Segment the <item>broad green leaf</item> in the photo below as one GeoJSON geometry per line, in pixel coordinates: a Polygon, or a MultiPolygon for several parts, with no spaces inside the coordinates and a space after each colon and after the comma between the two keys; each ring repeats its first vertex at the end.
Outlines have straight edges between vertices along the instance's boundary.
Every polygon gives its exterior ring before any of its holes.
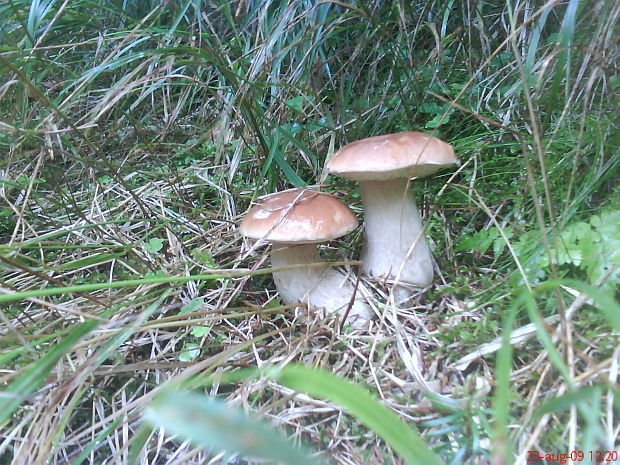
{"type": "Polygon", "coordinates": [[[165,241],[163,239],[152,237],[154,238],[150,238],[148,242],[144,244],[144,248],[147,252],[151,253],[155,253],[161,250],[165,241]]]}
{"type": "MultiPolygon", "coordinates": [[[[553,259],[557,265],[573,265],[584,271],[590,284],[596,283],[611,273],[602,286],[602,290],[612,295],[617,288],[620,277],[620,210],[611,210],[591,217],[588,221],[577,222],[566,227],[561,233],[559,238],[553,243],[551,253],[553,259]],[[616,271],[611,271],[616,267],[616,271]]],[[[539,261],[541,267],[549,267],[549,258],[545,254],[539,261]]]]}
{"type": "Polygon", "coordinates": [[[216,268],[217,264],[210,251],[207,249],[201,250],[197,249],[192,252],[192,257],[199,263],[207,266],[211,268],[216,268]]]}
{"type": "Polygon", "coordinates": [[[496,227],[492,226],[487,229],[483,229],[461,240],[456,248],[456,251],[461,251],[472,250],[483,254],[488,250],[500,236],[499,232],[496,227]]]}
{"type": "Polygon", "coordinates": [[[498,230],[497,232],[498,236],[493,242],[493,252],[494,258],[499,258],[502,253],[506,247],[506,241],[504,237],[505,236],[509,241],[512,237],[513,233],[512,228],[507,227],[503,229],[504,235],[500,235],[498,230]]]}
{"type": "Polygon", "coordinates": [[[303,104],[307,101],[307,97],[300,95],[286,100],[285,104],[291,108],[293,110],[300,113],[303,111],[303,104]]]}
{"type": "Polygon", "coordinates": [[[205,305],[204,299],[202,298],[197,298],[193,299],[182,307],[179,313],[181,315],[198,311],[199,310],[205,305]]]}
{"type": "Polygon", "coordinates": [[[192,336],[199,338],[202,338],[210,329],[209,327],[203,326],[196,326],[192,328],[191,332],[192,336]]]}
{"type": "Polygon", "coordinates": [[[199,345],[195,343],[186,343],[181,351],[179,355],[179,360],[183,362],[189,362],[193,360],[199,356],[201,351],[199,345]]]}

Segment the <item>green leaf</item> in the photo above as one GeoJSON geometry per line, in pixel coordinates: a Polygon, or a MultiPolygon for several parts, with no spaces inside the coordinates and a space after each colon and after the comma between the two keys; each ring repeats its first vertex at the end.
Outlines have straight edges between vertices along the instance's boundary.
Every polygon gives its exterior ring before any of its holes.
{"type": "Polygon", "coordinates": [[[450,119],[450,112],[444,117],[443,113],[441,114],[436,115],[432,120],[428,121],[425,125],[426,128],[433,129],[447,123],[450,119]]]}
{"type": "Polygon", "coordinates": [[[320,397],[325,398],[343,407],[378,435],[410,464],[418,464],[439,465],[443,463],[439,457],[426,446],[413,426],[405,424],[392,410],[382,404],[365,388],[355,383],[338,377],[325,371],[298,365],[289,365],[279,370],[275,371],[269,374],[286,386],[297,391],[320,397]]]}
{"type": "Polygon", "coordinates": [[[194,343],[186,343],[183,348],[179,355],[179,360],[185,362],[189,362],[200,356],[201,351],[199,345],[194,343]]]}
{"type": "Polygon", "coordinates": [[[282,171],[287,180],[296,187],[302,187],[307,184],[295,171],[285,159],[283,155],[279,152],[276,152],[275,161],[282,171]]]}
{"type": "Polygon", "coordinates": [[[317,465],[319,461],[310,457],[307,453],[293,446],[291,441],[280,436],[276,431],[257,420],[253,419],[222,401],[216,400],[194,393],[180,391],[168,391],[155,399],[147,408],[144,415],[145,420],[154,427],[162,427],[169,433],[179,436],[182,441],[188,439],[197,446],[238,453],[246,457],[253,457],[274,462],[291,465],[317,465]]]}
{"type": "Polygon", "coordinates": [[[507,463],[510,456],[507,434],[511,408],[510,397],[511,390],[510,373],[513,361],[513,348],[511,342],[511,333],[523,299],[522,296],[513,302],[503,319],[502,345],[496,356],[496,371],[495,375],[496,385],[493,406],[495,423],[493,433],[493,440],[495,451],[495,457],[502,459],[507,463]]]}
{"type": "Polygon", "coordinates": [[[308,99],[307,97],[300,95],[287,100],[286,100],[285,104],[295,111],[301,113],[303,112],[303,105],[308,99]]]}
{"type": "Polygon", "coordinates": [[[443,109],[444,108],[440,105],[436,103],[424,103],[418,107],[418,111],[423,113],[436,115],[441,113],[443,109]]]}
{"type": "Polygon", "coordinates": [[[217,265],[209,249],[199,250],[197,249],[192,252],[192,257],[199,263],[207,266],[214,269],[217,265]]]}
{"type": "Polygon", "coordinates": [[[51,287],[18,292],[7,294],[0,294],[0,303],[16,301],[34,297],[67,294],[75,292],[90,292],[95,290],[128,287],[135,287],[148,284],[181,283],[192,281],[211,281],[219,279],[227,279],[238,276],[266,274],[271,272],[270,268],[253,271],[232,271],[225,273],[219,273],[172,277],[162,276],[153,276],[148,278],[117,281],[102,283],[95,283],[62,287],[51,287]]]}
{"type": "MultiPolygon", "coordinates": [[[[73,345],[99,325],[101,321],[95,320],[89,320],[74,327],[70,333],[60,342],[48,350],[45,356],[25,369],[2,393],[0,397],[0,425],[8,420],[21,404],[45,379],[61,357],[70,350],[73,345]]],[[[145,320],[158,308],[171,291],[169,290],[164,293],[132,322],[129,326],[125,327],[104,344],[96,353],[94,363],[91,364],[91,369],[100,365],[138,328],[142,325],[145,320]]],[[[111,307],[101,314],[103,318],[114,312],[117,307],[111,307]]]]}
{"type": "Polygon", "coordinates": [[[146,424],[142,424],[138,429],[133,435],[130,440],[130,445],[127,463],[130,465],[137,465],[141,451],[148,442],[148,440],[151,434],[151,430],[146,424]]]}
{"type": "Polygon", "coordinates": [[[278,296],[268,302],[264,305],[264,308],[276,308],[280,307],[284,305],[278,296]]]}
{"type": "MultiPolygon", "coordinates": [[[[620,277],[620,229],[620,210],[612,210],[593,216],[586,222],[580,222],[572,224],[566,227],[552,246],[552,256],[557,265],[573,265],[584,271],[589,283],[596,283],[608,274],[614,267],[618,267],[603,284],[602,289],[612,295],[617,288],[620,277]]],[[[544,255],[540,260],[540,267],[549,267],[549,259],[544,255]]]]}
{"type": "Polygon", "coordinates": [[[197,338],[202,338],[210,329],[209,327],[205,326],[194,326],[191,331],[191,335],[197,338]]]}
{"type": "Polygon", "coordinates": [[[70,332],[71,328],[64,328],[54,332],[41,337],[35,340],[29,341],[29,346],[25,346],[21,345],[13,349],[0,353],[0,366],[4,366],[7,364],[13,359],[19,356],[26,351],[27,347],[35,347],[43,344],[49,341],[57,338],[65,334],[70,332]]]}
{"type": "Polygon", "coordinates": [[[204,299],[202,298],[194,298],[189,302],[182,307],[179,313],[181,315],[194,312],[200,310],[205,304],[204,299]]]}
{"type": "Polygon", "coordinates": [[[155,253],[160,251],[163,248],[164,240],[159,238],[151,238],[148,242],[144,244],[144,248],[147,252],[151,253],[155,253]]]}
{"type": "MultiPolygon", "coordinates": [[[[506,241],[503,235],[500,235],[495,227],[497,234],[497,236],[493,242],[493,254],[496,259],[500,257],[506,247],[506,241]]],[[[505,236],[509,241],[513,234],[512,228],[506,226],[503,230],[505,236]]]]}
{"type": "Polygon", "coordinates": [[[166,276],[163,270],[158,270],[154,271],[149,271],[145,273],[144,277],[145,279],[154,278],[162,278],[166,277],[166,276]]]}
{"type": "Polygon", "coordinates": [[[496,227],[490,227],[490,228],[481,230],[473,234],[462,239],[456,248],[456,251],[472,250],[484,254],[500,235],[496,227]]]}

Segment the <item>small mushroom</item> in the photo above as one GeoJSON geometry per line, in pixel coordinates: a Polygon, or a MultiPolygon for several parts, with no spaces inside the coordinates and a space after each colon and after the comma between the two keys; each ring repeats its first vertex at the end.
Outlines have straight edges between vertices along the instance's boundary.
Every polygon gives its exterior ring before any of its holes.
{"type": "MultiPolygon", "coordinates": [[[[239,227],[244,236],[255,239],[264,239],[272,243],[271,260],[274,269],[293,265],[310,265],[322,262],[317,245],[344,235],[355,229],[358,224],[356,217],[347,206],[334,197],[326,194],[304,189],[293,189],[263,197],[249,211],[239,227]]],[[[350,281],[340,270],[327,266],[308,266],[294,269],[275,271],[273,274],[277,289],[284,303],[288,304],[307,303],[310,308],[324,308],[330,312],[338,311],[342,313],[347,309],[356,290],[350,281]]],[[[363,301],[359,288],[346,321],[356,328],[365,327],[369,322],[372,312],[368,304],[363,301]]]]}
{"type": "Polygon", "coordinates": [[[414,287],[425,287],[431,284],[433,277],[432,256],[425,240],[422,222],[415,202],[407,191],[408,179],[413,178],[423,178],[444,167],[458,163],[452,147],[439,139],[419,132],[405,132],[367,138],[345,145],[326,164],[328,172],[353,180],[360,181],[365,220],[365,244],[361,259],[364,263],[364,270],[368,275],[384,280],[398,278],[398,283],[393,291],[397,300],[401,302],[412,296],[414,287]]]}

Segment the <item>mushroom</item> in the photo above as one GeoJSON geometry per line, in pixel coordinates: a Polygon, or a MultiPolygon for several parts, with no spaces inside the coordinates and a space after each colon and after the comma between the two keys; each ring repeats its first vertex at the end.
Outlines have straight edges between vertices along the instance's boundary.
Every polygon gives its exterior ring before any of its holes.
{"type": "Polygon", "coordinates": [[[364,272],[372,277],[397,281],[393,290],[395,298],[401,303],[411,296],[415,287],[425,287],[431,284],[433,277],[432,256],[425,240],[422,222],[415,202],[407,190],[409,179],[425,177],[444,167],[458,163],[452,146],[432,136],[417,132],[404,132],[372,137],[353,142],[342,147],[326,164],[327,171],[351,180],[359,180],[364,209],[365,225],[365,244],[361,259],[364,264],[364,272]]]}
{"type": "MultiPolygon", "coordinates": [[[[328,311],[342,313],[346,311],[356,290],[354,286],[343,273],[332,267],[311,265],[322,262],[317,245],[344,235],[355,229],[358,224],[357,218],[348,207],[336,198],[326,194],[304,189],[292,189],[264,197],[250,209],[240,226],[240,231],[244,236],[255,239],[265,239],[273,244],[271,255],[272,267],[277,268],[287,267],[291,265],[309,265],[293,269],[274,271],[273,275],[277,290],[285,304],[307,303],[310,308],[324,308],[328,311]]],[[[355,328],[365,327],[371,318],[372,312],[368,304],[363,301],[359,293],[353,301],[347,320],[355,328]]]]}

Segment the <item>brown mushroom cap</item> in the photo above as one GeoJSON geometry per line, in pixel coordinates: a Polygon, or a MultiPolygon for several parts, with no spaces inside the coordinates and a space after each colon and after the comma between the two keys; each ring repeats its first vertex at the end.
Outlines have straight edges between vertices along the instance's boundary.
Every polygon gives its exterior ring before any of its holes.
{"type": "Polygon", "coordinates": [[[241,233],[247,237],[256,239],[263,238],[272,242],[301,243],[311,243],[327,241],[337,238],[350,232],[357,227],[358,223],[357,219],[350,209],[341,201],[330,195],[305,189],[292,189],[263,197],[249,211],[240,226],[241,233]]]}
{"type": "Polygon", "coordinates": [[[399,133],[371,137],[350,143],[341,148],[327,163],[327,170],[331,173],[339,175],[348,179],[361,181],[372,180],[385,180],[397,178],[420,178],[425,177],[444,167],[458,163],[452,146],[441,140],[430,135],[418,132],[403,132],[399,133]]]}

